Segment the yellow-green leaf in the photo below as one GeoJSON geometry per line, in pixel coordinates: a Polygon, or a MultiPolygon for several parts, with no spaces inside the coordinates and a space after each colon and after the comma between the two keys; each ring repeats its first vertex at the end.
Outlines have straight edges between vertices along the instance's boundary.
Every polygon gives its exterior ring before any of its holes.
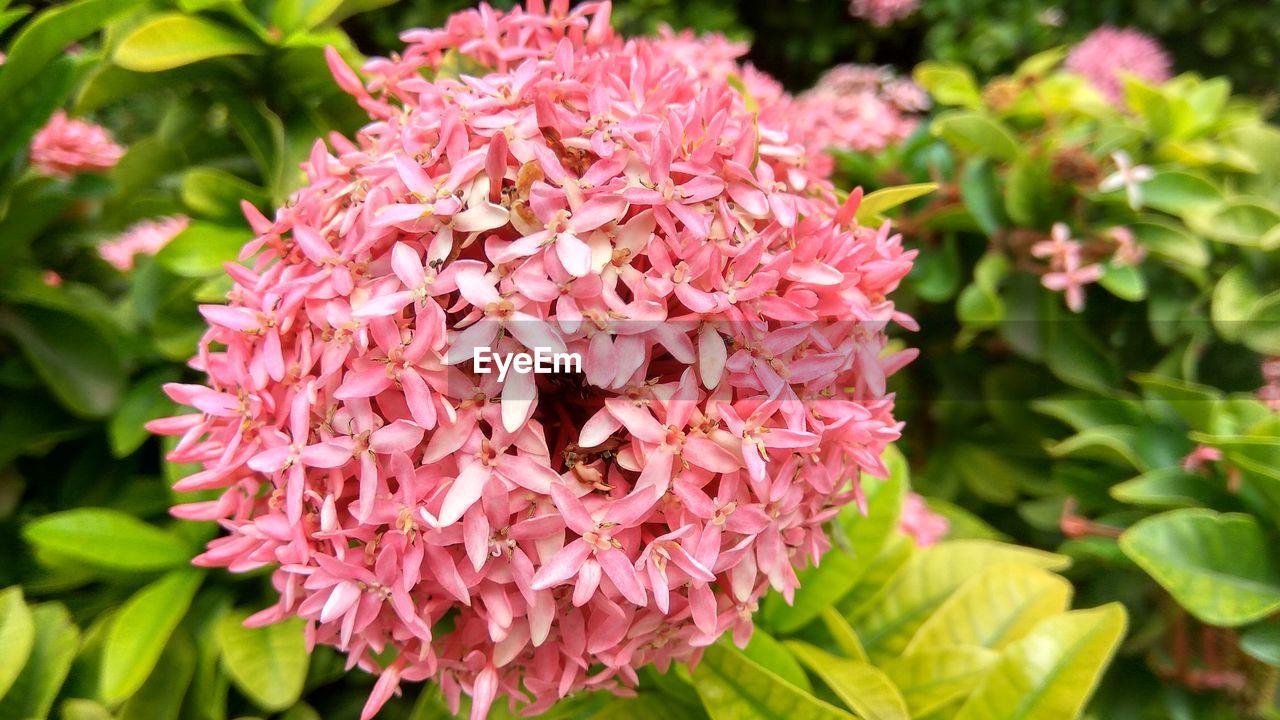
{"type": "Polygon", "coordinates": [[[67,676],[80,645],[80,631],[74,624],[67,609],[59,603],[46,603],[32,607],[31,612],[35,633],[29,657],[22,671],[0,703],[0,718],[7,720],[24,720],[47,717],[57,695],[67,676]]]}
{"type": "Polygon", "coordinates": [[[257,628],[245,628],[243,622],[249,613],[231,613],[221,619],[218,628],[218,640],[222,650],[223,664],[235,685],[260,708],[269,712],[280,711],[294,704],[300,697],[306,677],[309,661],[303,631],[303,623],[299,618],[257,628]]]}
{"type": "Polygon", "coordinates": [[[856,660],[867,661],[868,659],[866,652],[852,627],[844,617],[833,607],[827,607],[823,612],[821,616],[830,636],[837,647],[848,657],[856,660]]]}
{"type": "Polygon", "coordinates": [[[30,610],[24,601],[21,587],[14,586],[0,592],[0,698],[3,698],[21,672],[30,654],[35,636],[35,629],[30,610]]]}
{"type": "Polygon", "coordinates": [[[125,513],[105,508],[80,508],[41,516],[23,527],[23,538],[38,548],[52,551],[90,566],[106,569],[143,572],[166,569],[185,565],[192,555],[185,542],[176,536],[125,513]]]}
{"type": "Polygon", "coordinates": [[[883,670],[902,693],[912,717],[922,716],[969,694],[981,681],[987,671],[1000,658],[1000,653],[986,648],[970,646],[932,648],[890,660],[883,665],[883,670]]]}
{"type": "Polygon", "coordinates": [[[980,646],[997,650],[1022,637],[1044,619],[1065,611],[1069,608],[1072,591],[1072,585],[1060,576],[1032,566],[1012,564],[996,565],[966,582],[929,617],[916,633],[905,650],[907,654],[932,648],[959,645],[980,646]]]}
{"type": "Polygon", "coordinates": [[[858,223],[862,225],[877,226],[883,223],[885,212],[933,192],[939,186],[935,183],[920,183],[914,184],[884,188],[871,192],[863,197],[857,209],[856,216],[858,223]]]}
{"type": "Polygon", "coordinates": [[[806,643],[790,641],[785,644],[807,668],[819,677],[862,720],[910,720],[907,706],[900,692],[884,673],[866,662],[838,658],[806,643]]]}
{"type": "Polygon", "coordinates": [[[1113,603],[1094,609],[1069,612],[1045,620],[1029,635],[1009,646],[956,716],[956,720],[1072,720],[1078,717],[1123,636],[1127,624],[1126,613],[1121,605],[1113,603]]]}
{"type": "Polygon", "coordinates": [[[708,647],[693,676],[694,685],[712,720],[776,720],[781,717],[790,720],[854,720],[852,715],[808,694],[746,657],[739,651],[721,642],[708,647]]]}
{"type": "Polygon", "coordinates": [[[128,698],[141,687],[151,673],[178,624],[186,613],[204,575],[194,568],[173,571],[135,593],[116,614],[108,630],[104,645],[100,679],[99,699],[112,706],[128,698]]]}
{"type": "Polygon", "coordinates": [[[154,72],[171,69],[213,58],[220,57],[262,53],[263,47],[256,39],[236,30],[199,16],[176,13],[167,13],[156,16],[139,26],[121,41],[112,56],[115,63],[127,69],[140,72],[154,72]]]}
{"type": "Polygon", "coordinates": [[[1022,148],[1011,132],[1000,122],[980,112],[960,110],[942,112],[933,121],[932,132],[961,151],[973,155],[989,157],[1000,160],[1012,160],[1022,155],[1022,148]]]}

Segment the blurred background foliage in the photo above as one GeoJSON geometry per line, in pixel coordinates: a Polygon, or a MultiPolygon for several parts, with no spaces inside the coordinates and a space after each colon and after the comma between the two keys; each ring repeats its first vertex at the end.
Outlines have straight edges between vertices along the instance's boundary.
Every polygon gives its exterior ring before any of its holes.
{"type": "MultiPolygon", "coordinates": [[[[894,533],[908,477],[904,461],[866,517],[842,517],[840,528],[868,567],[837,553],[793,608],[766,602],[758,639],[744,656],[718,649],[699,675],[645,673],[636,705],[591,696],[567,704],[550,717],[728,716],[704,698],[728,672],[752,687],[782,687],[793,717],[873,717],[1005,717],[959,710],[986,671],[1016,675],[1017,648],[1045,647],[1064,676],[1029,678],[1060,704],[1015,716],[1059,720],[1084,701],[1104,660],[1116,657],[1087,713],[1098,719],[1274,718],[1280,650],[1280,564],[1274,551],[1280,512],[1280,420],[1254,391],[1272,381],[1261,360],[1280,354],[1280,132],[1266,122],[1276,102],[1280,0],[923,0],[919,11],[884,29],[852,17],[844,1],[618,0],[613,23],[627,34],[688,27],[754,42],[748,59],[801,91],[837,62],[888,63],[932,94],[935,111],[902,145],[874,153],[837,152],[837,178],[844,187],[937,183],[935,193],[879,204],[922,254],[900,300],[926,329],[902,339],[924,353],[897,381],[913,483],[952,524],[948,543],[922,551],[894,533]],[[1105,22],[1137,27],[1158,37],[1185,76],[1159,87],[1129,81],[1119,108],[1061,69],[1062,48],[1105,22]],[[1030,251],[1062,222],[1102,273],[1079,316],[1043,285],[1048,265],[1030,251]],[[973,588],[1036,605],[1028,616],[1048,628],[918,654],[939,628],[1009,619],[973,588]],[[1120,168],[1117,153],[1151,171],[1138,204],[1098,186],[1120,168]],[[925,666],[968,677],[938,696],[920,691],[925,666]],[[1127,227],[1143,258],[1122,262],[1110,230],[1127,227]],[[870,709],[856,702],[872,685],[899,699],[870,709]],[[867,684],[850,690],[830,678],[833,661],[867,684]],[[873,599],[917,613],[908,620],[877,609],[873,599]],[[1089,646],[1086,662],[1071,662],[1073,642],[1089,646]]],[[[240,201],[267,212],[285,202],[317,137],[358,129],[365,116],[331,80],[322,49],[333,45],[351,62],[396,50],[401,29],[437,25],[466,2],[359,0],[84,0],[0,8],[0,251],[0,548],[0,682],[2,718],[355,718],[373,681],[325,648],[308,657],[296,626],[246,632],[238,620],[269,603],[273,592],[267,575],[231,576],[186,567],[216,527],[171,520],[172,482],[191,470],[163,464],[164,445],[141,425],[175,411],[158,387],[183,376],[202,327],[195,303],[220,301],[229,287],[221,268],[249,238],[240,201]],[[60,178],[32,172],[26,152],[33,135],[59,108],[102,123],[128,152],[109,172],[60,178]],[[190,223],[164,250],[122,273],[93,251],[140,220],[179,215],[190,223]]],[[[384,716],[419,720],[446,716],[431,691],[395,701],[384,716]]]]}

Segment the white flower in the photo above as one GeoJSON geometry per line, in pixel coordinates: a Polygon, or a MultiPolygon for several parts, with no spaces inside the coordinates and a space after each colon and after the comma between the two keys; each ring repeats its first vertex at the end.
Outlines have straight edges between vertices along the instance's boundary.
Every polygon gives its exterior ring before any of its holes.
{"type": "Polygon", "coordinates": [[[1154,171],[1150,166],[1144,165],[1133,166],[1131,158],[1127,152],[1121,150],[1113,153],[1112,158],[1117,167],[1116,171],[1102,180],[1098,187],[1100,192],[1112,192],[1124,187],[1130,207],[1135,210],[1140,209],[1142,205],[1141,184],[1150,180],[1154,177],[1154,171]]]}

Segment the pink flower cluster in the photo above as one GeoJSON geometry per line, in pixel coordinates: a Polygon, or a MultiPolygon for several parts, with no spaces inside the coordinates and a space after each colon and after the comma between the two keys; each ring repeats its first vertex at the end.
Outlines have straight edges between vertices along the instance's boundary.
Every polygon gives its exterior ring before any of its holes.
{"type": "Polygon", "coordinates": [[[1257,392],[1257,397],[1274,412],[1280,413],[1280,357],[1273,356],[1265,359],[1261,365],[1261,372],[1265,383],[1257,392]]]}
{"type": "Polygon", "coordinates": [[[133,269],[136,255],[154,255],[188,227],[189,219],[184,216],[174,216],[157,219],[141,221],[131,226],[118,236],[99,245],[97,251],[104,260],[122,272],[127,272],[133,269]]]}
{"type": "Polygon", "coordinates": [[[671,38],[623,40],[609,28],[609,4],[557,2],[504,13],[485,7],[455,14],[443,29],[408,31],[404,53],[366,64],[367,85],[331,51],[336,79],[374,119],[355,136],[317,143],[304,169],[310,182],[272,220],[246,208],[258,237],[228,270],[235,282],[226,304],[200,308],[210,325],[192,366],[208,375],[207,385],[168,385],[168,395],[198,412],[154,422],[152,431],[182,436],[168,459],[204,467],[177,484],[178,491],[217,490],[217,498],[175,507],[178,518],[219,521],[225,530],[196,562],[239,572],[271,567],[280,598],[251,623],[303,616],[309,642],[337,646],[357,666],[380,675],[363,715],[370,718],[404,680],[436,679],[455,709],[463,691],[473,697],[472,718],[483,718],[499,692],[535,713],[579,688],[625,690],[645,664],[697,660],[703,648],[727,631],[744,644],[758,600],[771,587],[791,597],[799,569],[830,548],[824,525],[860,496],[859,476],[886,474],[880,452],[901,433],[885,382],[915,351],[886,353],[888,323],[915,326],[888,298],[914,259],[887,230],[857,226],[858,191],[845,200],[809,166],[795,118],[746,95],[722,67],[692,68],[668,51],[671,38]],[[581,372],[483,374],[474,359],[485,348],[500,354],[548,349],[581,357],[581,372]]]}
{"type": "MultiPolygon", "coordinates": [[[[1085,261],[1085,250],[1081,242],[1072,239],[1070,228],[1064,223],[1056,223],[1052,228],[1049,239],[1035,244],[1031,247],[1031,255],[1048,261],[1050,269],[1041,276],[1042,285],[1047,289],[1063,293],[1069,309],[1078,313],[1084,310],[1084,287],[1100,280],[1105,271],[1103,264],[1085,261]]],[[[1138,265],[1145,259],[1145,249],[1138,244],[1131,230],[1121,225],[1104,231],[1102,239],[1106,242],[1111,262],[1116,265],[1138,265]]]]}
{"type": "Polygon", "coordinates": [[[37,172],[47,176],[65,179],[79,173],[90,172],[103,172],[113,168],[124,154],[124,149],[113,141],[107,131],[101,126],[84,121],[70,118],[61,109],[53,115],[47,124],[36,133],[30,146],[30,162],[37,172]]]}
{"type": "Polygon", "coordinates": [[[851,0],[849,10],[852,16],[864,19],[879,27],[885,27],[893,24],[913,14],[919,8],[919,0],[851,0]]]}
{"type": "Polygon", "coordinates": [[[833,148],[866,152],[880,150],[905,140],[917,128],[921,112],[930,107],[930,98],[922,89],[909,79],[895,77],[889,68],[865,65],[841,65],[833,68],[823,75],[815,86],[797,99],[793,111],[808,118],[808,144],[823,150],[833,148]]]}
{"type": "Polygon", "coordinates": [[[950,523],[947,518],[931,510],[923,497],[916,493],[910,491],[905,498],[899,523],[899,531],[911,537],[918,547],[927,547],[935,544],[944,538],[950,529],[950,523]]]}
{"type": "Polygon", "coordinates": [[[1160,84],[1170,79],[1172,64],[1170,57],[1155,39],[1135,29],[1104,26],[1093,31],[1071,50],[1065,64],[1066,69],[1083,76],[1114,105],[1124,106],[1123,77],[1130,73],[1145,82],[1160,84]]]}

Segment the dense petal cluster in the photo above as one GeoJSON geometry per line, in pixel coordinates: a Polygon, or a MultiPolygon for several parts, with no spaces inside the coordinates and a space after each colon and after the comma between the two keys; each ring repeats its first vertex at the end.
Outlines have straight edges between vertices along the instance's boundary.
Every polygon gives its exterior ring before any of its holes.
{"type": "Polygon", "coordinates": [[[885,27],[893,24],[913,14],[919,8],[919,0],[851,0],[849,10],[850,14],[856,17],[864,19],[878,27],[885,27]]]}
{"type": "Polygon", "coordinates": [[[124,154],[124,148],[114,142],[106,130],[99,125],[68,117],[65,112],[60,110],[34,136],[30,149],[30,162],[37,172],[50,177],[67,178],[79,173],[90,172],[103,172],[114,167],[124,154]]]}
{"type": "Polygon", "coordinates": [[[834,148],[867,152],[880,150],[903,141],[917,128],[921,113],[931,105],[928,95],[910,79],[896,77],[890,68],[867,65],[841,65],[833,68],[823,75],[815,87],[801,95],[796,102],[796,112],[807,119],[804,133],[810,145],[823,150],[834,148]]]}
{"type": "Polygon", "coordinates": [[[184,216],[174,216],[142,221],[131,226],[118,236],[104,242],[98,246],[99,255],[107,262],[122,272],[127,272],[133,269],[136,255],[154,255],[188,227],[189,219],[184,216]]]}
{"type": "Polygon", "coordinates": [[[280,601],[250,621],[305,617],[309,641],[336,646],[356,665],[381,675],[364,714],[370,717],[404,680],[436,679],[452,703],[469,693],[478,718],[501,692],[537,711],[576,689],[630,686],[644,664],[696,659],[704,647],[726,632],[745,643],[758,601],[771,586],[790,597],[800,569],[829,549],[824,526],[859,495],[860,474],[885,475],[880,452],[900,434],[885,379],[915,354],[886,351],[889,323],[914,324],[887,299],[913,263],[889,228],[859,228],[854,219],[860,192],[846,199],[808,166],[807,150],[784,117],[729,58],[690,68],[689,56],[721,57],[725,49],[686,39],[623,40],[610,30],[608,4],[563,2],[502,13],[484,7],[456,14],[443,29],[408,31],[404,53],[365,65],[366,83],[330,52],[336,78],[374,120],[355,136],[317,144],[304,168],[309,183],[270,219],[246,208],[258,237],[246,248],[226,304],[201,307],[210,325],[192,366],[208,374],[207,385],[168,385],[169,396],[198,412],[151,423],[153,431],[182,436],[169,459],[203,466],[176,489],[217,491],[216,498],[174,508],[177,517],[219,521],[225,531],[196,562],[241,571],[272,567],[280,601]],[[550,374],[481,372],[479,357],[545,350],[581,359],[550,374]]]}
{"type": "Polygon", "coordinates": [[[1154,38],[1134,29],[1103,26],[1093,31],[1070,51],[1065,65],[1067,69],[1088,79],[1091,84],[1114,104],[1124,105],[1123,78],[1127,73],[1149,83],[1163,83],[1171,77],[1172,62],[1168,54],[1154,38]]]}

